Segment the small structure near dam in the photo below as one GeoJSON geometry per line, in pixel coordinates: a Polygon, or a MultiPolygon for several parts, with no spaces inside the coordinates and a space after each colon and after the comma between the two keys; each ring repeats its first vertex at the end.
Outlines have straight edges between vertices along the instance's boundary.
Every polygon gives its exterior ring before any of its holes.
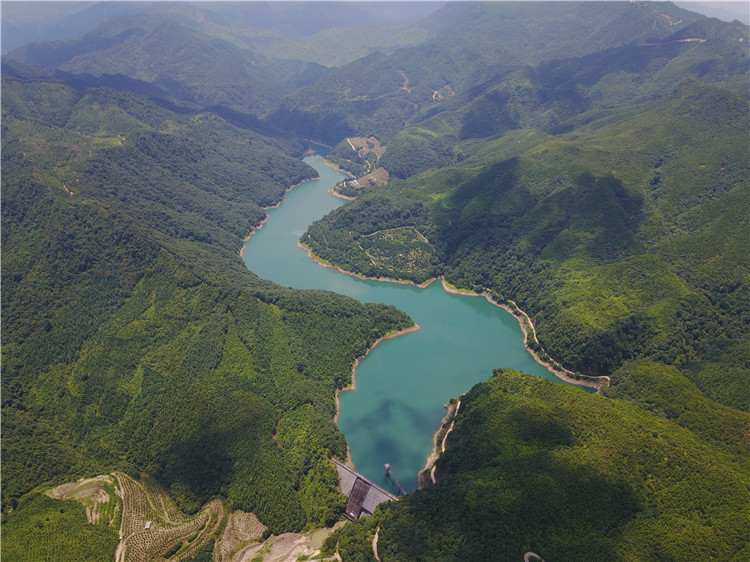
{"type": "Polygon", "coordinates": [[[391,466],[388,462],[384,466],[386,473],[386,475],[390,477],[392,481],[398,488],[403,495],[406,495],[406,491],[404,489],[400,484],[395,475],[391,470],[391,466]]]}
{"type": "Polygon", "coordinates": [[[396,497],[336,459],[332,459],[338,471],[341,487],[341,492],[348,498],[344,514],[349,520],[355,520],[362,516],[370,515],[380,503],[397,499],[396,497]]]}

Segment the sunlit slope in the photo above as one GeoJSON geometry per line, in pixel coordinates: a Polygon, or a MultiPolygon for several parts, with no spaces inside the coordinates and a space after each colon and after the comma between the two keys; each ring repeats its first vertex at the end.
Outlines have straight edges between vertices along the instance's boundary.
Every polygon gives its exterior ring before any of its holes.
{"type": "MultiPolygon", "coordinates": [[[[370,521],[360,521],[331,536],[325,545],[329,556],[337,547],[344,560],[366,560],[372,552],[372,534],[378,526],[377,550],[381,559],[430,560],[460,560],[520,559],[530,550],[547,560],[741,560],[747,558],[750,502],[746,491],[750,481],[747,462],[707,443],[686,428],[638,407],[517,372],[501,370],[462,398],[454,429],[448,436],[447,448],[438,461],[438,483],[382,508],[370,521]]],[[[748,428],[749,415],[737,413],[740,433],[748,428]]],[[[737,452],[747,455],[748,441],[737,435],[737,452]]],[[[715,403],[702,399],[709,410],[715,403]]]]}
{"type": "Polygon", "coordinates": [[[158,478],[184,511],[193,512],[217,493],[236,506],[256,513],[275,533],[321,523],[340,508],[333,467],[320,460],[332,455],[346,457],[346,443],[333,422],[335,389],[349,384],[352,363],[380,336],[412,323],[405,315],[382,305],[367,305],[328,293],[291,291],[265,282],[246,270],[237,254],[243,237],[264,218],[263,206],[278,202],[287,188],[316,173],[294,157],[305,145],[268,138],[232,126],[212,113],[178,115],[136,95],[109,90],[77,88],[58,82],[3,79],[3,503],[6,510],[36,486],[117,469],[146,472],[158,478]]]}
{"type": "MultiPolygon", "coordinates": [[[[692,370],[699,385],[704,368],[715,362],[730,366],[747,364],[742,340],[744,316],[747,312],[748,243],[747,105],[741,96],[695,82],[685,82],[661,101],[607,112],[590,112],[566,124],[570,132],[554,136],[534,131],[519,131],[492,141],[467,141],[466,148],[476,155],[464,167],[434,170],[370,193],[311,226],[307,242],[317,255],[345,268],[368,275],[382,275],[419,281],[441,274],[458,287],[491,291],[499,300],[513,299],[534,318],[545,350],[568,367],[590,374],[609,374],[625,360],[645,355],[692,370]],[[393,259],[385,269],[367,252],[366,235],[404,226],[416,227],[428,240],[441,259],[422,268],[398,269],[393,259]]],[[[746,406],[747,376],[732,376],[727,380],[736,382],[734,404],[746,406]]],[[[411,248],[408,243],[392,252],[403,253],[411,248]]]]}
{"type": "Polygon", "coordinates": [[[506,134],[530,129],[556,134],[570,132],[575,125],[574,117],[593,110],[608,110],[638,103],[652,102],[667,96],[681,81],[691,79],[737,92],[747,92],[749,65],[747,45],[750,40],[748,28],[738,22],[726,23],[717,20],[701,19],[665,37],[639,40],[579,56],[563,51],[535,64],[524,65],[499,74],[476,86],[452,96],[441,90],[410,119],[410,126],[388,138],[389,150],[380,163],[394,176],[404,178],[429,169],[461,164],[482,150],[486,139],[496,139],[506,134]],[[461,142],[477,138],[475,143],[461,142]]]}

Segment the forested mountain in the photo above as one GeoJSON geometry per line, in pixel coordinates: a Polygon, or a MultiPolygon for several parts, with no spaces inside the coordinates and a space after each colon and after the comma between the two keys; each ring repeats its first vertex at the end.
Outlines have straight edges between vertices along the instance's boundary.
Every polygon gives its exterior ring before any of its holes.
{"type": "MultiPolygon", "coordinates": [[[[742,560],[748,557],[750,394],[750,214],[749,27],[704,17],[666,2],[454,2],[441,7],[423,2],[386,11],[383,4],[223,3],[123,6],[111,20],[97,4],[80,13],[84,36],[24,45],[2,60],[2,355],[3,539],[22,552],[18,528],[29,534],[50,485],[116,470],[153,475],[188,514],[215,496],[256,515],[274,533],[329,525],[342,509],[329,456],[346,457],[346,442],[333,421],[336,391],[350,382],[352,362],[383,335],[413,324],[401,311],[318,291],[294,291],[257,278],[237,257],[241,241],[290,187],[316,173],[298,159],[313,138],[337,147],[332,153],[360,176],[378,165],[391,175],[387,185],[357,190],[358,198],[315,223],[301,239],[316,256],[353,273],[420,282],[440,276],[457,288],[485,293],[528,312],[539,339],[526,342],[540,355],[580,374],[611,377],[609,387],[594,396],[518,373],[500,371],[464,396],[436,472],[438,482],[332,534],[323,552],[351,561],[371,558],[375,531],[381,560],[521,558],[529,549],[549,560],[613,559],[742,560]],[[377,138],[378,153],[358,154],[346,137],[377,138]]],[[[90,535],[106,552],[114,537],[90,535]]],[[[79,510],[66,510],[59,520],[80,518],[79,510]]]]}
{"type": "Polygon", "coordinates": [[[511,71],[536,66],[545,61],[569,57],[579,57],[648,40],[663,40],[700,17],[669,4],[562,2],[538,3],[491,2],[487,3],[450,3],[414,27],[428,31],[428,38],[416,46],[399,49],[389,55],[371,56],[345,66],[291,97],[271,119],[287,126],[309,131],[311,127],[322,138],[335,143],[344,135],[387,134],[395,130],[397,120],[405,124],[420,113],[449,103],[454,95],[465,102],[477,96],[487,84],[494,83],[511,71]]]}
{"type": "MultiPolygon", "coordinates": [[[[592,375],[609,374],[625,360],[644,355],[685,366],[701,387],[747,409],[748,375],[744,353],[749,264],[745,250],[748,238],[746,144],[748,117],[744,98],[697,82],[685,82],[658,103],[637,104],[617,111],[588,113],[565,125],[569,133],[551,135],[525,130],[482,144],[482,153],[470,161],[485,159],[491,161],[475,166],[428,172],[364,195],[315,224],[303,239],[319,257],[368,276],[395,276],[420,282],[442,273],[452,284],[481,292],[489,289],[499,301],[511,299],[534,316],[544,349],[570,368],[592,375]],[[430,267],[405,271],[383,269],[372,261],[361,236],[406,225],[418,228],[432,244],[440,259],[430,267]],[[719,368],[726,369],[723,381],[735,390],[726,392],[707,382],[719,368]],[[714,322],[721,326],[721,346],[714,322]]],[[[474,141],[466,144],[466,152],[480,150],[474,141]]]]}
{"type": "MultiPolygon", "coordinates": [[[[322,553],[332,555],[337,549],[344,560],[374,560],[372,535],[378,530],[377,550],[381,560],[513,560],[530,551],[547,560],[744,560],[748,555],[747,487],[750,482],[746,456],[748,445],[742,435],[748,419],[726,407],[724,413],[736,418],[719,422],[734,429],[729,448],[708,444],[674,422],[623,401],[584,395],[575,389],[512,371],[497,371],[489,381],[476,386],[461,399],[460,412],[438,464],[438,483],[379,509],[374,516],[346,526],[328,539],[322,553]]],[[[710,424],[717,416],[703,414],[698,424],[710,424]]],[[[705,407],[709,412],[715,405],[706,400],[705,407]]],[[[653,372],[659,380],[669,374],[653,372]]],[[[652,366],[641,365],[641,371],[653,370],[652,366]]]]}
{"type": "Polygon", "coordinates": [[[294,86],[314,80],[322,74],[323,68],[317,65],[284,61],[270,61],[263,56],[218,38],[214,38],[185,26],[173,14],[157,12],[144,15],[118,17],[100,26],[80,39],[30,44],[11,53],[11,57],[27,64],[35,64],[77,74],[117,74],[148,82],[164,90],[174,97],[207,106],[218,105],[256,115],[264,112],[272,106],[279,95],[289,91],[290,84],[294,86]]]}
{"type": "Polygon", "coordinates": [[[269,285],[249,273],[237,256],[240,240],[265,217],[262,207],[278,202],[288,187],[315,174],[312,169],[292,157],[306,146],[294,140],[271,139],[231,125],[212,113],[181,116],[134,94],[106,89],[80,89],[56,81],[4,78],[3,83],[3,503],[6,510],[38,484],[116,468],[154,473],[188,513],[217,493],[229,497],[234,505],[256,513],[274,531],[299,529],[315,521],[301,499],[315,493],[322,506],[335,500],[335,490],[315,492],[302,488],[319,485],[321,476],[308,473],[314,467],[333,468],[308,462],[318,454],[346,457],[346,443],[333,422],[335,389],[349,383],[352,362],[379,337],[411,322],[393,308],[363,304],[331,294],[298,292],[269,285]],[[282,451],[272,439],[274,434],[288,446],[282,451]]]}

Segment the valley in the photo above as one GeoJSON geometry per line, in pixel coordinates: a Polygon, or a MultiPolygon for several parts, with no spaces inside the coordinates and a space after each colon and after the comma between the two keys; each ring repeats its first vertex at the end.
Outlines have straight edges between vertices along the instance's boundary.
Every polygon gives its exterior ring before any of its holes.
{"type": "Polygon", "coordinates": [[[409,490],[417,488],[417,474],[424,465],[436,424],[442,416],[444,397],[458,393],[485,378],[485,373],[495,364],[512,365],[527,372],[549,378],[555,378],[527,354],[517,321],[485,299],[473,299],[456,291],[447,292],[439,282],[418,288],[410,284],[390,283],[388,279],[360,279],[319,265],[298,248],[300,227],[343,203],[327,194],[329,189],[343,174],[327,166],[319,154],[304,159],[317,170],[319,177],[288,193],[283,204],[269,212],[269,220],[244,247],[243,258],[249,269],[279,284],[301,289],[327,289],[365,301],[394,305],[408,314],[419,327],[418,331],[384,342],[356,364],[356,385],[338,396],[341,403],[337,424],[347,438],[352,461],[358,472],[388,490],[392,490],[392,483],[382,472],[383,463],[391,463],[403,486],[409,490]]]}
{"type": "Polygon", "coordinates": [[[749,28],[739,20],[710,17],[671,2],[225,3],[36,3],[34,9],[13,1],[2,3],[2,558],[9,560],[519,560],[531,552],[546,560],[745,560],[750,554],[750,440],[750,319],[749,28]],[[388,462],[407,494],[347,523],[334,458],[346,463],[385,489],[392,484],[382,467],[388,462]]]}

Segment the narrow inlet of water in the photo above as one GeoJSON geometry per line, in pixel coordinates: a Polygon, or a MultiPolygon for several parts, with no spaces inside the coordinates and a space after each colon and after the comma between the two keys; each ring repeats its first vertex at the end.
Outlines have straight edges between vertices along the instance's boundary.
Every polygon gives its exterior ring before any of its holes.
{"type": "Polygon", "coordinates": [[[382,342],[360,363],[356,373],[356,390],[340,393],[341,406],[338,424],[349,444],[356,470],[386,489],[393,489],[382,465],[388,463],[406,491],[417,489],[417,474],[423,467],[432,447],[432,437],[445,413],[444,404],[469,390],[473,385],[490,377],[494,367],[511,368],[557,381],[546,369],[534,361],[526,350],[518,323],[510,314],[481,298],[446,293],[437,281],[424,290],[411,285],[362,280],[316,264],[297,244],[308,225],[346,202],[329,194],[327,190],[347,176],[326,164],[321,155],[316,154],[303,159],[319,172],[320,179],[308,181],[294,188],[279,207],[268,211],[269,219],[245,246],[244,260],[248,268],[262,278],[296,289],[323,289],[350,296],[361,301],[391,304],[407,313],[421,327],[419,331],[382,342]]]}

